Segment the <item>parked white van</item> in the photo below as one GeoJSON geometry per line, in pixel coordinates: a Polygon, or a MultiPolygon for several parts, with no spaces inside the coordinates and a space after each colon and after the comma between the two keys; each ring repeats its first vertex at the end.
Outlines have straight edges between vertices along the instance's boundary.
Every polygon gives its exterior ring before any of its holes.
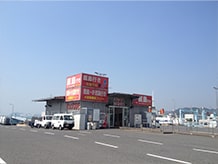
{"type": "Polygon", "coordinates": [[[74,119],[72,114],[60,113],[58,114],[54,114],[51,121],[51,125],[52,129],[53,129],[57,128],[61,130],[65,128],[72,129],[74,126],[74,119]]]}

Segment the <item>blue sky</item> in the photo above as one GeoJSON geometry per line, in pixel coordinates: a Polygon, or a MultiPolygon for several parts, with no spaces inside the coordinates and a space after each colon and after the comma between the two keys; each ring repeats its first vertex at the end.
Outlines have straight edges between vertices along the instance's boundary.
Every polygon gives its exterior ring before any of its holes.
{"type": "Polygon", "coordinates": [[[105,2],[101,1],[85,2],[73,1],[57,2],[33,2],[10,2],[2,1],[0,7],[0,114],[9,114],[12,108],[10,104],[14,104],[15,112],[32,113],[41,113],[44,109],[44,104],[32,102],[32,100],[65,94],[65,84],[67,76],[83,72],[93,74],[95,71],[108,74],[109,80],[110,92],[135,93],[150,95],[154,92],[154,102],[157,108],[163,108],[170,110],[181,107],[216,107],[214,86],[218,86],[218,2],[155,2],[143,1],[133,2],[129,1],[123,2],[111,1],[105,2]]]}

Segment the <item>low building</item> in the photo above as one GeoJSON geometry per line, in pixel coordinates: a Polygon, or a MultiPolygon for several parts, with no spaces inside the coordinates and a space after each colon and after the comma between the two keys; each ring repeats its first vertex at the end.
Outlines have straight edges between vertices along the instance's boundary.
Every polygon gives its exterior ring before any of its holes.
{"type": "Polygon", "coordinates": [[[65,96],[61,96],[50,98],[35,100],[37,102],[46,102],[45,109],[45,114],[52,115],[56,113],[73,113],[76,117],[78,124],[76,124],[76,127],[81,127],[80,124],[83,128],[89,122],[93,123],[97,123],[101,127],[106,127],[111,128],[125,126],[137,127],[144,126],[148,126],[151,122],[150,115],[148,112],[152,105],[152,97],[150,96],[138,94],[112,93],[108,93],[109,80],[108,77],[88,74],[84,73],[80,73],[72,76],[68,76],[66,80],[66,89],[65,96]]]}
{"type": "Polygon", "coordinates": [[[81,114],[85,114],[86,119],[86,123],[96,121],[93,120],[95,111],[98,111],[99,115],[99,121],[103,119],[106,123],[106,127],[110,128],[125,127],[130,127],[149,126],[151,121],[148,117],[149,113],[148,110],[151,105],[151,96],[132,94],[118,93],[108,93],[108,102],[104,103],[105,102],[78,101],[72,102],[65,102],[65,96],[59,96],[50,98],[46,98],[35,100],[33,101],[38,102],[45,102],[45,115],[52,115],[56,113],[66,113],[81,114]],[[145,100],[142,101],[142,96],[145,100]]]}
{"type": "Polygon", "coordinates": [[[47,103],[45,105],[45,115],[52,115],[56,113],[68,113],[68,111],[66,107],[65,96],[58,96],[56,97],[45,98],[34,100],[32,101],[37,102],[43,102],[47,103]]]}

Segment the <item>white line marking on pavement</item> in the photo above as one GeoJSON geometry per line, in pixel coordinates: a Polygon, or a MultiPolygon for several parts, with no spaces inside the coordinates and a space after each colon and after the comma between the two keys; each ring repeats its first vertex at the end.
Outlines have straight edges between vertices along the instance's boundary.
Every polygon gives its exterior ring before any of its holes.
{"type": "Polygon", "coordinates": [[[147,155],[153,157],[162,159],[175,162],[180,163],[186,164],[190,164],[192,163],[180,160],[175,159],[162,156],[151,154],[147,153],[147,155]]]}
{"type": "Polygon", "coordinates": [[[120,136],[109,134],[104,134],[104,136],[116,138],[120,138],[120,136]]]}
{"type": "Polygon", "coordinates": [[[163,145],[163,143],[151,141],[138,139],[139,142],[150,143],[150,144],[163,145]]]}
{"type": "Polygon", "coordinates": [[[35,130],[30,130],[30,132],[35,132],[35,133],[39,131],[35,130]]]}
{"type": "Polygon", "coordinates": [[[95,141],[95,143],[101,145],[113,148],[118,148],[118,146],[108,144],[100,142],[95,141]]]}
{"type": "Polygon", "coordinates": [[[207,153],[218,154],[218,152],[209,150],[201,149],[193,148],[194,151],[203,152],[207,153]]]}
{"type": "Polygon", "coordinates": [[[7,164],[1,157],[0,159],[0,164],[7,164]]]}
{"type": "Polygon", "coordinates": [[[53,135],[55,134],[51,132],[44,132],[44,134],[53,135]]]}
{"type": "Polygon", "coordinates": [[[77,137],[66,135],[64,135],[64,137],[69,138],[76,140],[80,139],[77,137]]]}

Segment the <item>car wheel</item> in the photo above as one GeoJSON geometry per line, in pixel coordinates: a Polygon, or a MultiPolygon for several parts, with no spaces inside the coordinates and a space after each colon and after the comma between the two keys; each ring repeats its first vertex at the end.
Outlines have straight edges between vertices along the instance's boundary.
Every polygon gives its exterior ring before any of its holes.
{"type": "Polygon", "coordinates": [[[53,130],[55,129],[53,124],[51,127],[53,130]]]}

